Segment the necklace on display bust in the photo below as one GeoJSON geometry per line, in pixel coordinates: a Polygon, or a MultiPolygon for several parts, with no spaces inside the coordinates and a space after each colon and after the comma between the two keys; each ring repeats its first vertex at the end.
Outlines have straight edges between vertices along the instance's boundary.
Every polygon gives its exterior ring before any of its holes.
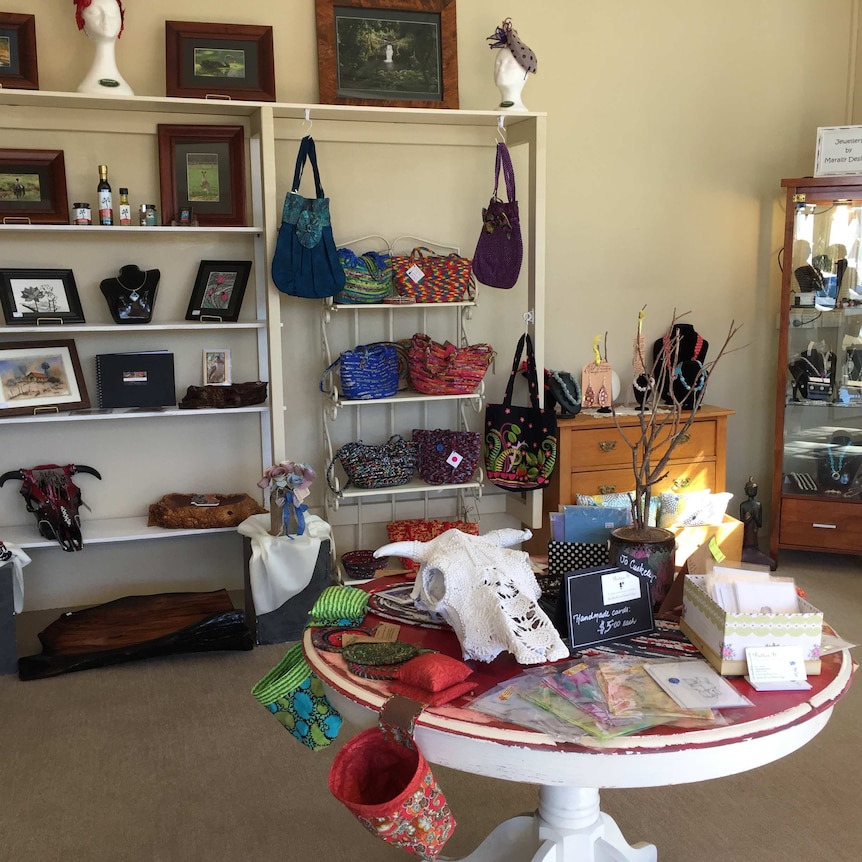
{"type": "Polygon", "coordinates": [[[139,270],[141,278],[140,284],[139,284],[133,288],[128,286],[122,279],[122,269],[116,279],[119,285],[129,292],[129,297],[132,302],[137,302],[140,296],[140,292],[145,286],[147,281],[148,275],[146,271],[139,270]]]}

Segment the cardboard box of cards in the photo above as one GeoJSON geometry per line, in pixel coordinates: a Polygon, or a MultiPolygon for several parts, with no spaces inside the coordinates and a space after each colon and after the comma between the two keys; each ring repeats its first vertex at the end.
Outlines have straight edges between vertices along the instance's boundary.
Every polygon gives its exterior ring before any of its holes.
{"type": "Polygon", "coordinates": [[[806,659],[805,665],[808,675],[820,674],[820,654],[823,613],[801,597],[797,600],[801,612],[784,614],[750,613],[729,613],[714,600],[705,589],[706,576],[700,575],[685,575],[683,590],[684,608],[679,627],[716,670],[724,676],[743,675],[747,672],[745,647],[758,647],[792,645],[802,647],[806,659]]]}
{"type": "Polygon", "coordinates": [[[721,524],[684,527],[670,527],[671,531],[676,535],[675,565],[678,570],[700,546],[715,538],[722,553],[728,559],[737,561],[741,559],[744,526],[742,522],[732,516],[725,514],[721,524]]]}

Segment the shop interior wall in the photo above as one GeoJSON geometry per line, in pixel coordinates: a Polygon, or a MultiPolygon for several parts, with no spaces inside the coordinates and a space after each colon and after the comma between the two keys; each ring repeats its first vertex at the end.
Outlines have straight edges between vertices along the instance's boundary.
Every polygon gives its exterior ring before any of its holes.
{"type": "MultiPolygon", "coordinates": [[[[779,275],[776,259],[783,224],[781,178],[812,173],[817,126],[842,124],[862,115],[856,104],[857,0],[727,0],[721,3],[668,0],[648,4],[614,0],[598,4],[577,0],[511,1],[504,7],[491,0],[460,0],[457,17],[460,103],[466,109],[495,109],[499,96],[493,82],[494,55],[485,41],[506,13],[538,58],[538,73],[528,80],[523,99],[531,110],[548,112],[546,365],[574,372],[590,360],[592,338],[607,331],[608,357],[629,391],[631,348],[639,309],[646,304],[645,332],[649,344],[663,332],[676,308],[717,348],[733,320],[742,325],[736,345],[709,384],[709,401],[737,410],[729,425],[728,489],[736,494],[730,512],[741,502],[745,480],[751,473],[760,481],[762,502],[770,480],[779,275]]],[[[364,233],[418,232],[444,239],[450,234],[468,253],[478,231],[479,208],[490,192],[493,140],[455,156],[433,142],[419,160],[410,147],[351,153],[342,143],[326,142],[322,148],[327,193],[332,196],[336,229],[341,214],[342,240],[364,233]],[[345,203],[369,171],[379,173],[383,215],[365,229],[355,208],[345,203]],[[416,176],[417,163],[428,186],[421,191],[421,216],[413,218],[416,191],[403,177],[416,176]]],[[[249,0],[240,6],[230,0],[126,0],[126,28],[116,52],[121,72],[138,95],[164,95],[164,20],[270,24],[274,28],[277,100],[313,105],[317,102],[317,65],[313,0],[249,0]]],[[[73,3],[54,0],[4,0],[3,10],[36,15],[40,84],[43,90],[74,90],[90,65],[91,45],[75,24],[73,3]]],[[[285,356],[310,383],[290,398],[287,451],[304,459],[299,447],[320,439],[319,404],[303,394],[315,390],[320,367],[319,309],[294,302],[285,326],[285,356]]],[[[503,386],[522,311],[499,290],[488,301],[491,314],[478,313],[471,337],[494,342],[501,356],[490,382],[491,395],[503,386]]],[[[283,196],[295,151],[286,141],[278,149],[283,196]]]]}

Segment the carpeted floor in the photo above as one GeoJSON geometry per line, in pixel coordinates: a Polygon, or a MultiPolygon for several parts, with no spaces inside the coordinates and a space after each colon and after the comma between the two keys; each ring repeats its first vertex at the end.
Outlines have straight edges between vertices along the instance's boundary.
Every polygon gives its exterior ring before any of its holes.
{"type": "MultiPolygon", "coordinates": [[[[259,647],[252,652],[175,656],[24,683],[13,676],[0,677],[0,860],[15,862],[192,862],[199,860],[324,860],[370,862],[413,858],[374,839],[327,792],[327,771],[340,743],[351,734],[346,727],[336,744],[317,754],[304,749],[250,696],[250,688],[278,661],[287,646],[259,647]]],[[[856,862],[862,842],[860,747],[862,724],[862,689],[858,682],[838,705],[827,728],[802,750],[758,770],[711,782],[644,789],[603,790],[602,807],[617,820],[628,841],[646,840],[658,845],[660,862],[856,862]]],[[[536,807],[536,788],[435,767],[435,772],[459,824],[444,852],[455,859],[466,856],[499,821],[536,807]]],[[[862,642],[862,558],[785,553],[778,574],[793,576],[846,639],[862,642]]],[[[38,652],[35,633],[55,616],[23,615],[18,621],[21,652],[38,652]]]]}

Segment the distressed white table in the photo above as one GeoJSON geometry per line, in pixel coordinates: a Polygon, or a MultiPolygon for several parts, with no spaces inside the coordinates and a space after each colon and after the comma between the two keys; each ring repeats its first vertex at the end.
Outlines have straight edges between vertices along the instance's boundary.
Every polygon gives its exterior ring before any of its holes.
{"type": "MultiPolygon", "coordinates": [[[[666,730],[608,741],[585,739],[576,744],[555,744],[546,734],[506,726],[465,707],[429,708],[420,715],[415,726],[415,741],[428,761],[466,772],[540,786],[537,812],[512,818],[499,825],[464,862],[657,862],[657,849],[652,844],[628,844],[614,820],[600,810],[599,789],[661,786],[707,780],[747,771],[784,757],[810,741],[828,722],[834,705],[849,687],[853,665],[847,651],[823,658],[821,676],[809,678],[814,686],[810,691],[759,694],[746,685],[745,694],[755,703],[755,707],[725,711],[734,723],[713,729],[690,731],[666,730]]],[[[303,646],[310,665],[326,685],[328,697],[347,721],[361,728],[373,726],[388,695],[384,683],[372,683],[349,674],[339,655],[317,652],[306,629],[303,646]]],[[[401,639],[410,640],[412,634],[426,646],[439,645],[441,635],[403,625],[401,639]]],[[[512,675],[521,671],[513,662],[512,675]]]]}

